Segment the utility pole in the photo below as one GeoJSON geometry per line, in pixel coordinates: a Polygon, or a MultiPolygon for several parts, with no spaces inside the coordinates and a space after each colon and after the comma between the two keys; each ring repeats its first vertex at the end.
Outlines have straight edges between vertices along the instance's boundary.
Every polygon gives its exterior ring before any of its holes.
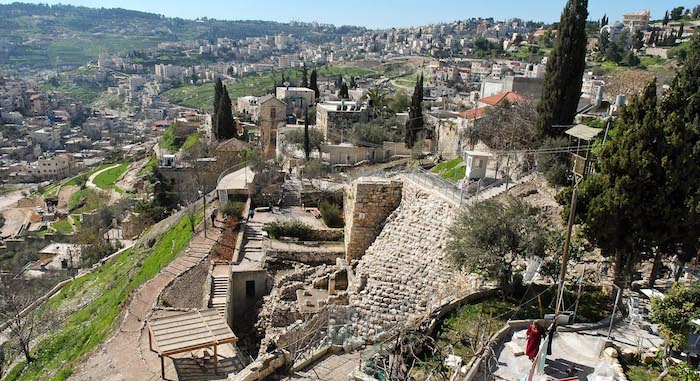
{"type": "Polygon", "coordinates": [[[578,188],[577,190],[578,183],[573,187],[571,205],[567,226],[567,231],[565,239],[562,261],[559,277],[559,282],[557,292],[557,301],[555,313],[555,320],[556,320],[560,312],[563,297],[564,283],[569,253],[570,240],[573,226],[576,206],[577,194],[578,188]]]}

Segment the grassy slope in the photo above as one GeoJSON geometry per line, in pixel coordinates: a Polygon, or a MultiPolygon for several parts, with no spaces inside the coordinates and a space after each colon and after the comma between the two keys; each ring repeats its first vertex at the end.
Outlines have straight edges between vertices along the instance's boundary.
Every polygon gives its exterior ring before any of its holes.
{"type": "Polygon", "coordinates": [[[98,208],[107,202],[108,202],[109,198],[104,192],[97,192],[91,188],[84,188],[86,189],[81,189],[73,193],[69,199],[69,208],[71,212],[75,214],[89,212],[98,208]],[[83,200],[85,201],[83,205],[80,205],[83,200]]]}
{"type": "Polygon", "coordinates": [[[466,170],[466,166],[460,166],[464,161],[458,157],[450,161],[441,163],[434,167],[431,172],[435,173],[444,178],[453,181],[457,181],[463,179],[465,176],[466,170]]]}
{"type": "Polygon", "coordinates": [[[52,223],[51,226],[59,232],[60,234],[67,235],[72,233],[72,227],[70,223],[67,219],[62,219],[52,223]]]}
{"type": "Polygon", "coordinates": [[[116,180],[125,172],[129,164],[130,163],[123,163],[118,166],[108,170],[96,176],[93,182],[96,186],[102,189],[115,189],[118,193],[123,193],[123,191],[115,185],[116,180]]]}
{"type": "MultiPolygon", "coordinates": [[[[71,310],[66,320],[48,336],[41,340],[34,348],[35,361],[29,365],[24,362],[19,364],[6,376],[6,380],[66,380],[82,357],[108,337],[125,305],[127,298],[132,291],[153,277],[176,257],[177,253],[185,249],[192,235],[188,218],[183,218],[177,224],[161,235],[152,249],[143,251],[137,250],[129,250],[112,259],[96,271],[71,282],[55,297],[46,302],[41,308],[41,312],[47,316],[55,315],[59,311],[71,310]],[[99,296],[79,310],[73,311],[83,300],[92,298],[93,294],[99,296]]],[[[197,224],[202,218],[201,211],[197,216],[197,224]]]]}

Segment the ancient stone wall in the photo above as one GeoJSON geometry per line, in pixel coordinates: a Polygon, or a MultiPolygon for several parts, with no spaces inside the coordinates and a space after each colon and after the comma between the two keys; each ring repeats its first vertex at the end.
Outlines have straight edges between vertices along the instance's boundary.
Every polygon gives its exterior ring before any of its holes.
{"type": "MultiPolygon", "coordinates": [[[[457,275],[452,269],[445,253],[449,227],[454,219],[455,213],[454,207],[442,198],[406,181],[403,186],[403,198],[399,207],[389,215],[380,233],[361,258],[355,270],[354,280],[349,289],[349,308],[353,310],[350,320],[343,329],[350,330],[351,335],[367,342],[373,342],[381,340],[413,319],[427,314],[461,293],[457,275]]],[[[347,319],[338,316],[339,321],[347,319]]]]}
{"type": "Polygon", "coordinates": [[[348,261],[360,258],[382,230],[383,223],[392,211],[398,207],[402,198],[402,183],[398,181],[371,179],[358,179],[346,190],[345,201],[345,239],[346,257],[348,261]]]}

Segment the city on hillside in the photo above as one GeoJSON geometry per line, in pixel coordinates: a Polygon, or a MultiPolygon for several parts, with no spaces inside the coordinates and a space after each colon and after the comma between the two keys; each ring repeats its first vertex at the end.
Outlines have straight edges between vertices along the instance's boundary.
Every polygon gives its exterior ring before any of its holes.
{"type": "MultiPolygon", "coordinates": [[[[408,27],[337,26],[330,22],[241,20],[206,17],[210,3],[201,2],[201,15],[181,16],[186,6],[177,0],[160,14],[114,7],[93,8],[70,4],[0,3],[0,278],[0,380],[164,380],[545,381],[700,381],[700,5],[650,0],[609,4],[579,0],[542,0],[541,21],[532,21],[513,0],[500,2],[508,17],[470,17],[466,5],[451,1],[419,16],[424,22],[408,27]],[[461,20],[446,22],[431,18],[435,11],[461,20]],[[550,21],[546,6],[557,10],[550,21]]],[[[287,9],[285,19],[334,19],[329,12],[353,15],[370,12],[365,6],[299,3],[287,9]]],[[[391,16],[414,16],[416,11],[394,7],[391,16]]],[[[490,7],[470,3],[474,15],[490,7]]]]}

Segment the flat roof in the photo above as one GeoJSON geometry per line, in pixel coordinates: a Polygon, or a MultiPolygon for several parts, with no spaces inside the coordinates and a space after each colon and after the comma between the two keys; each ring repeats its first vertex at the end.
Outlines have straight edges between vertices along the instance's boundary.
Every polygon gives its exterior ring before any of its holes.
{"type": "Polygon", "coordinates": [[[169,315],[148,321],[148,326],[158,352],[161,356],[165,356],[213,346],[228,343],[235,343],[238,339],[219,312],[215,309],[205,309],[185,312],[174,312],[169,315]]]}
{"type": "Polygon", "coordinates": [[[217,189],[234,190],[243,190],[247,189],[249,184],[251,184],[255,176],[255,172],[249,167],[245,167],[233,172],[226,175],[220,180],[217,186],[217,189]]]}
{"type": "Polygon", "coordinates": [[[596,136],[602,132],[603,130],[599,128],[594,128],[581,124],[579,124],[565,131],[565,133],[571,136],[584,140],[589,141],[593,140],[596,136]]]}
{"type": "Polygon", "coordinates": [[[470,156],[475,156],[490,157],[494,156],[490,153],[477,151],[473,151],[465,150],[464,153],[470,156]]]}

